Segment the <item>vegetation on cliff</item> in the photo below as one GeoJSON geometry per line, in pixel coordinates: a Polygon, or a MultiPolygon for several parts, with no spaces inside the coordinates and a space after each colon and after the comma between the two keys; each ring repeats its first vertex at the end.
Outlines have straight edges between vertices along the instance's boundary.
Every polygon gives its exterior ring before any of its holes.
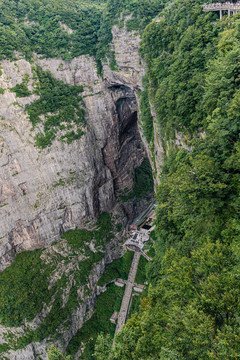
{"type": "MultiPolygon", "coordinates": [[[[36,88],[34,93],[41,97],[25,108],[25,109],[29,115],[29,119],[34,127],[43,122],[43,130],[36,135],[36,145],[41,148],[44,148],[51,145],[57,134],[59,129],[61,130],[61,140],[70,143],[74,140],[79,139],[83,134],[82,126],[84,121],[85,110],[83,100],[79,93],[83,92],[83,86],[71,86],[55,79],[49,71],[44,71],[38,66],[34,69],[36,80],[36,88]]],[[[19,93],[19,89],[17,89],[17,94],[19,93]]]]}
{"type": "Polygon", "coordinates": [[[30,59],[34,52],[49,57],[60,57],[66,60],[70,60],[75,57],[80,55],[87,54],[95,56],[99,62],[107,55],[111,56],[109,45],[112,38],[111,29],[114,23],[117,22],[121,13],[133,14],[133,18],[128,20],[128,29],[135,29],[144,28],[159,11],[164,1],[160,0],[126,0],[122,1],[114,0],[88,0],[80,1],[62,0],[58,1],[52,0],[21,0],[23,1],[0,0],[0,60],[6,58],[17,58],[17,52],[30,59]]]}
{"type": "MultiPolygon", "coordinates": [[[[66,60],[81,54],[94,55],[99,63],[108,55],[114,67],[114,57],[110,50],[111,28],[116,21],[122,27],[122,19],[115,20],[121,13],[133,15],[127,22],[128,30],[144,29],[141,53],[148,67],[144,91],[141,95],[141,106],[143,130],[148,142],[153,145],[153,122],[157,121],[166,154],[157,191],[158,203],[156,225],[155,258],[147,267],[147,278],[151,286],[137,313],[133,315],[117,338],[113,349],[111,336],[114,329],[107,319],[120,302],[111,285],[106,293],[98,298],[96,312],[69,344],[68,353],[75,354],[82,341],[87,344],[84,356],[89,359],[142,360],[227,360],[239,359],[240,333],[240,261],[240,200],[240,144],[239,135],[240,127],[239,104],[240,82],[240,16],[218,22],[216,14],[202,12],[202,0],[153,1],[149,0],[63,2],[27,0],[20,1],[0,1],[0,23],[1,58],[14,58],[16,50],[30,58],[33,51],[46,56],[61,56],[66,60]],[[157,119],[152,118],[150,104],[155,107],[157,119]],[[93,355],[93,345],[100,330],[105,334],[99,336],[93,355]],[[176,134],[181,140],[182,146],[176,146],[176,134]],[[158,20],[150,23],[153,16],[158,16],[158,20]]],[[[50,311],[38,329],[14,341],[12,347],[22,347],[31,342],[53,335],[62,323],[66,324],[70,314],[80,300],[77,291],[78,286],[85,284],[89,273],[95,263],[100,261],[103,254],[100,249],[90,257],[90,250],[86,242],[96,235],[96,230],[67,233],[64,237],[74,254],[88,256],[78,266],[67,302],[63,304],[63,289],[66,285],[66,278],[62,277],[49,291],[45,280],[55,263],[44,263],[39,251],[30,254],[22,253],[13,265],[0,275],[0,284],[5,288],[0,294],[0,316],[2,323],[9,326],[22,324],[24,319],[32,320],[39,310],[50,303],[53,291],[55,297],[50,311]],[[41,289],[48,295],[43,298],[34,280],[41,282],[41,289]],[[28,291],[34,275],[33,287],[37,294],[28,291]],[[26,298],[33,302],[28,312],[26,298]],[[26,257],[19,268],[20,256],[26,257]],[[42,271],[36,274],[40,264],[42,271]]],[[[43,85],[39,91],[40,99],[29,107],[28,111],[34,111],[34,120],[44,113],[37,108],[45,103],[42,98],[48,96],[48,87],[43,85]]],[[[108,238],[109,220],[105,214],[102,233],[95,239],[101,247],[108,238]]],[[[109,281],[118,274],[114,264],[109,266],[99,285],[109,281]]],[[[70,90],[58,82],[61,95],[71,92],[71,96],[78,97],[80,91],[70,90]]],[[[27,90],[24,83],[12,90],[19,96],[25,96],[27,90]]],[[[136,171],[141,191],[144,177],[136,171]]],[[[75,116],[79,110],[74,99],[72,110],[75,116]]],[[[39,74],[45,78],[51,83],[50,74],[39,74]]],[[[57,109],[66,115],[65,107],[70,103],[64,103],[63,109],[57,109]]],[[[121,269],[125,274],[125,265],[120,260],[121,269]]],[[[53,349],[52,356],[62,356],[53,349]]]]}
{"type": "Polygon", "coordinates": [[[141,199],[145,197],[152,196],[152,195],[154,191],[154,184],[151,166],[148,158],[145,158],[140,166],[135,169],[134,186],[131,192],[127,189],[126,188],[123,194],[122,193],[121,199],[124,203],[125,202],[130,199],[136,198],[137,199],[141,199]]]}
{"type": "Polygon", "coordinates": [[[21,327],[25,322],[29,323],[35,319],[38,326],[27,326],[23,335],[21,331],[17,336],[13,336],[10,331],[5,335],[7,343],[0,345],[0,353],[10,349],[20,349],[35,341],[41,341],[47,337],[51,339],[56,339],[70,326],[72,313],[79,307],[87,296],[91,295],[88,283],[88,279],[94,267],[101,262],[104,256],[106,244],[114,237],[112,231],[116,231],[112,222],[111,215],[107,213],[102,213],[92,230],[70,230],[63,235],[61,240],[44,250],[26,251],[18,254],[14,262],[4,271],[0,275],[0,318],[1,324],[10,327],[21,327]]]}
{"type": "MultiPolygon", "coordinates": [[[[109,338],[100,336],[96,344],[95,359],[123,359],[222,360],[239,358],[240,332],[239,318],[240,314],[239,242],[240,238],[239,215],[239,182],[240,178],[239,157],[240,153],[239,132],[240,128],[239,109],[239,53],[240,49],[239,34],[240,23],[239,16],[219,22],[216,14],[202,12],[202,1],[176,0],[168,5],[160,17],[160,21],[149,24],[144,32],[141,53],[148,65],[148,99],[154,106],[166,153],[157,193],[158,204],[156,225],[158,238],[155,243],[156,255],[148,270],[148,279],[152,285],[137,314],[133,315],[116,339],[115,348],[111,348],[109,338]],[[183,146],[175,146],[176,132],[181,139],[183,146]]],[[[151,133],[151,117],[149,128],[151,133]]]]}

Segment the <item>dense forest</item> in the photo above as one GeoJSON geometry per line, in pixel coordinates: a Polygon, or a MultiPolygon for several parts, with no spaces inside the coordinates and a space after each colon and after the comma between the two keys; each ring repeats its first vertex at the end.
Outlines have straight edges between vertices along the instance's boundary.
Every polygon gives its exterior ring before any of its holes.
{"type": "Polygon", "coordinates": [[[240,15],[219,21],[217,13],[202,13],[202,1],[177,0],[169,3],[159,15],[160,21],[149,24],[143,34],[141,53],[147,64],[148,70],[142,102],[143,123],[148,140],[152,144],[152,116],[147,116],[150,102],[156,110],[158,125],[162,132],[158,134],[162,139],[166,153],[156,197],[158,201],[156,226],[158,239],[155,243],[156,253],[153,263],[148,266],[148,279],[151,284],[147,297],[143,299],[139,311],[130,319],[122,332],[118,335],[113,350],[109,337],[99,336],[95,353],[97,359],[145,359],[198,360],[214,359],[218,360],[239,359],[240,333],[240,296],[239,260],[240,240],[240,204],[239,200],[240,160],[240,106],[239,102],[240,80],[240,15]],[[173,145],[176,133],[180,133],[186,145],[180,148],[173,145]]]}
{"type": "Polygon", "coordinates": [[[129,30],[144,28],[159,11],[162,7],[163,0],[125,0],[121,1],[115,0],[111,1],[101,0],[85,0],[81,1],[63,0],[58,1],[54,0],[24,0],[20,1],[4,0],[0,0],[0,59],[9,58],[13,59],[22,55],[30,60],[34,52],[44,55],[46,57],[61,57],[65,60],[70,60],[75,57],[85,54],[94,55],[101,71],[101,61],[108,56],[114,67],[114,57],[110,50],[109,44],[112,38],[111,29],[114,23],[118,22],[121,14],[133,14],[127,25],[129,30]]]}
{"type": "MultiPolygon", "coordinates": [[[[117,21],[121,27],[120,14],[134,14],[127,24],[128,30],[138,30],[142,37],[140,52],[147,65],[147,74],[144,80],[144,90],[141,94],[141,118],[144,134],[154,155],[153,121],[157,122],[165,153],[165,157],[156,193],[157,209],[155,249],[156,254],[152,262],[147,265],[148,292],[142,300],[139,308],[130,318],[121,333],[117,335],[114,348],[110,335],[99,335],[92,359],[103,360],[107,359],[122,360],[228,360],[240,359],[240,153],[240,14],[219,21],[217,13],[203,13],[201,0],[109,0],[61,1],[47,0],[0,0],[0,59],[24,56],[30,60],[34,52],[49,57],[61,57],[66,60],[84,54],[89,54],[95,57],[101,73],[101,64],[108,56],[114,69],[114,55],[110,51],[111,27],[117,21]],[[180,134],[185,143],[181,148],[175,145],[176,134],[180,134]],[[150,104],[155,108],[157,119],[152,119],[150,104]],[[159,21],[150,21],[157,16],[159,21]],[[68,31],[61,24],[67,25],[68,31]]],[[[51,349],[49,359],[64,359],[58,350],[51,349]]],[[[83,110],[74,102],[73,113],[77,112],[76,121],[83,116],[83,110]]],[[[40,115],[37,102],[28,110],[40,115]]],[[[62,85],[58,84],[61,91],[70,91],[62,85]]],[[[44,148],[46,139],[39,139],[44,148]]],[[[46,90],[44,86],[40,90],[43,95],[46,90]]],[[[63,116],[67,115],[63,106],[63,116]]],[[[72,89],[72,97],[76,90],[72,89]]]]}

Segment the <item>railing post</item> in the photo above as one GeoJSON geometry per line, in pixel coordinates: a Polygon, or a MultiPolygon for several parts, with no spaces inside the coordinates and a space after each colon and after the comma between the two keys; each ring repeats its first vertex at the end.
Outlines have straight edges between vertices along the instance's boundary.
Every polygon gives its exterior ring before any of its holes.
{"type": "Polygon", "coordinates": [[[220,21],[222,18],[222,10],[220,10],[220,21]]]}

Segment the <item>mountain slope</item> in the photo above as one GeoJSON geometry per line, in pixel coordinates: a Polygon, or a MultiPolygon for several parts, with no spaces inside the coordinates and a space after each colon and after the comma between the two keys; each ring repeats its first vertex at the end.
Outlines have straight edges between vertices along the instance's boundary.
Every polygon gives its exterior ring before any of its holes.
{"type": "MultiPolygon", "coordinates": [[[[116,340],[114,350],[108,350],[110,359],[219,359],[239,359],[240,326],[239,321],[240,308],[239,299],[239,175],[239,106],[238,102],[239,86],[239,14],[233,18],[219,21],[216,14],[202,12],[201,1],[179,1],[171,2],[160,16],[160,20],[151,24],[145,29],[141,52],[148,65],[147,93],[152,110],[153,117],[144,117],[145,128],[152,123],[156,133],[149,138],[151,147],[157,146],[156,139],[160,142],[165,151],[165,158],[160,171],[157,193],[158,202],[156,223],[158,239],[155,243],[157,254],[148,270],[148,279],[152,284],[147,298],[143,299],[139,312],[129,320],[125,328],[116,340]]],[[[99,337],[96,349],[96,358],[101,359],[108,346],[108,339],[99,337]]]]}

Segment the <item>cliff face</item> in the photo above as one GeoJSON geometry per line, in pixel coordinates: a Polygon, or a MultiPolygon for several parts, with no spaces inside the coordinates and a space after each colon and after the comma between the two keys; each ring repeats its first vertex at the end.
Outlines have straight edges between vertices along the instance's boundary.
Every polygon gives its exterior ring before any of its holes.
{"type": "Polygon", "coordinates": [[[139,166],[145,155],[137,125],[137,106],[136,92],[141,86],[141,79],[144,72],[138,53],[139,38],[133,33],[127,33],[125,29],[113,28],[113,45],[119,70],[112,72],[106,62],[104,69],[103,77],[98,76],[94,59],[85,55],[70,61],[64,61],[60,59],[43,59],[37,56],[33,65],[23,59],[13,62],[1,61],[2,73],[0,80],[0,88],[4,89],[4,93],[0,95],[0,125],[1,129],[0,146],[0,264],[0,271],[9,265],[17,252],[46,246],[60,237],[63,232],[76,226],[82,226],[85,221],[97,216],[100,211],[110,211],[116,202],[116,192],[122,192],[125,188],[132,189],[135,167],[139,166]],[[87,113],[86,118],[87,125],[81,138],[68,144],[55,140],[51,146],[42,150],[36,147],[34,137],[38,130],[33,130],[27,114],[24,110],[25,106],[37,99],[37,95],[18,97],[10,89],[23,81],[27,74],[29,78],[28,89],[33,90],[33,76],[32,67],[38,63],[44,70],[49,69],[54,77],[71,85],[83,85],[84,89],[83,95],[87,113]]]}
{"type": "MultiPolygon", "coordinates": [[[[139,166],[149,150],[145,146],[137,125],[139,105],[138,92],[142,86],[142,80],[145,70],[138,53],[140,38],[135,32],[128,33],[125,28],[114,26],[112,47],[115,53],[118,70],[112,71],[107,63],[103,64],[103,76],[98,76],[96,65],[92,57],[82,56],[69,61],[58,59],[46,59],[36,56],[33,64],[21,59],[14,62],[2,61],[1,65],[0,88],[4,89],[4,93],[0,95],[0,125],[1,129],[0,146],[0,271],[12,262],[16,254],[23,250],[32,250],[38,248],[44,248],[60,238],[63,232],[76,227],[85,227],[87,221],[96,219],[100,212],[113,210],[117,218],[133,214],[133,209],[117,205],[117,196],[126,189],[133,189],[135,168],[139,166]],[[58,135],[51,146],[45,149],[36,148],[35,137],[40,127],[33,129],[24,108],[37,99],[37,94],[18,98],[10,89],[19,84],[28,76],[28,88],[31,92],[34,88],[34,75],[32,67],[37,64],[44,70],[49,70],[55,78],[71,85],[82,85],[84,89],[83,95],[86,111],[86,125],[83,136],[69,144],[61,142],[58,135]]],[[[87,286],[89,295],[85,296],[84,287],[78,291],[83,293],[81,302],[71,315],[69,328],[57,329],[61,334],[61,343],[57,344],[64,349],[77,331],[92,314],[96,297],[101,290],[96,285],[107,264],[120,256],[123,250],[118,245],[122,239],[122,234],[118,234],[106,247],[104,257],[91,271],[87,286]]],[[[47,338],[41,344],[34,342],[19,350],[11,350],[3,355],[8,359],[27,360],[39,358],[46,359],[47,338]]],[[[28,327],[37,328],[51,310],[51,306],[37,316],[32,323],[17,329],[10,329],[0,325],[0,343],[6,343],[6,333],[18,337],[26,333],[28,327]]],[[[63,251],[52,245],[43,253],[57,255],[63,251]]],[[[67,274],[74,270],[74,260],[71,264],[57,270],[67,274]]],[[[76,259],[76,268],[81,260],[76,259]]],[[[69,278],[70,289],[73,281],[69,278]]]]}

